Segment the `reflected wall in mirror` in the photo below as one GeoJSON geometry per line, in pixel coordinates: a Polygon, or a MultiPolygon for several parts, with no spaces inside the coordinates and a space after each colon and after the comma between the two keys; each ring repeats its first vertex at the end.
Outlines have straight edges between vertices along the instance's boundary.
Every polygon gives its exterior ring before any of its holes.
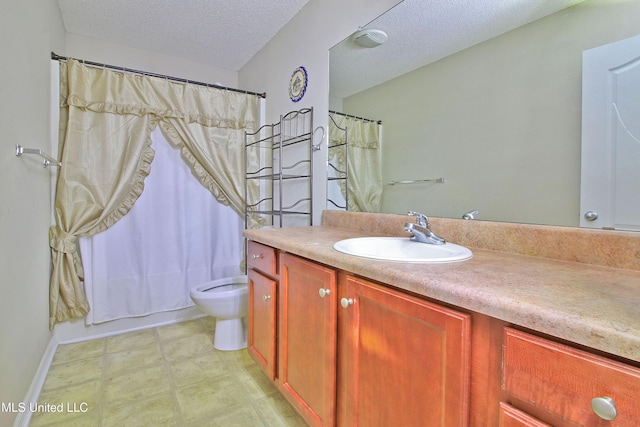
{"type": "Polygon", "coordinates": [[[406,0],[365,27],[384,30],[389,35],[385,45],[370,49],[358,47],[348,38],[330,50],[330,108],[347,114],[379,120],[384,124],[381,147],[383,189],[381,212],[404,214],[411,209],[434,216],[460,218],[465,212],[479,210],[476,219],[553,225],[578,226],[580,222],[580,175],[582,104],[582,53],[586,50],[640,34],[640,0],[613,1],[605,0],[566,1],[544,0],[523,2],[522,10],[493,10],[479,1],[464,8],[478,7],[472,24],[463,22],[466,11],[450,10],[456,5],[448,1],[406,0]],[[392,181],[422,180],[442,177],[445,183],[429,182],[406,185],[388,185],[392,181]],[[409,72],[402,71],[400,52],[406,52],[414,61],[409,72]],[[420,39],[411,32],[416,27],[431,29],[429,39],[420,39]],[[439,48],[453,37],[452,53],[439,48]],[[419,63],[426,49],[426,66],[419,63]],[[402,16],[406,8],[411,16],[402,16]]]}

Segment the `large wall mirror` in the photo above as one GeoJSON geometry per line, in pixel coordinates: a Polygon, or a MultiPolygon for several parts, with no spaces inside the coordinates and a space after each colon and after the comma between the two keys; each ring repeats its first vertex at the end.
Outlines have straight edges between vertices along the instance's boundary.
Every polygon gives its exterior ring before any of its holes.
{"type": "Polygon", "coordinates": [[[584,51],[637,35],[640,31],[640,0],[549,0],[460,2],[420,0],[406,0],[361,29],[383,30],[389,37],[378,47],[361,47],[350,36],[330,50],[330,110],[380,122],[380,212],[405,214],[408,210],[420,211],[432,216],[459,218],[467,212],[478,210],[475,219],[566,226],[580,226],[582,115],[582,63],[584,51]]]}

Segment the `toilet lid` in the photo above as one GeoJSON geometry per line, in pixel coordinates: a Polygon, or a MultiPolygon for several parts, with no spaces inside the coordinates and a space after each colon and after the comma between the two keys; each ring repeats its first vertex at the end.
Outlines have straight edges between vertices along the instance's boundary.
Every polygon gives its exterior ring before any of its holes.
{"type": "Polygon", "coordinates": [[[209,293],[225,292],[243,288],[243,287],[247,287],[247,283],[245,282],[243,283],[230,283],[212,286],[204,289],[201,289],[200,292],[211,292],[209,293]]]}

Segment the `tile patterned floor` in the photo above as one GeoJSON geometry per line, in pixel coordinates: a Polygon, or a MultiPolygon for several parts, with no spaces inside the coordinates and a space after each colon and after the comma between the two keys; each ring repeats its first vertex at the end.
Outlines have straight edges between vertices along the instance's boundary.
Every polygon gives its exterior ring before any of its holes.
{"type": "Polygon", "coordinates": [[[37,403],[64,408],[61,413],[45,410],[33,412],[30,426],[182,426],[233,426],[246,427],[307,426],[247,354],[246,350],[226,352],[215,350],[212,345],[216,319],[205,317],[180,323],[74,344],[59,345],[37,403]]]}

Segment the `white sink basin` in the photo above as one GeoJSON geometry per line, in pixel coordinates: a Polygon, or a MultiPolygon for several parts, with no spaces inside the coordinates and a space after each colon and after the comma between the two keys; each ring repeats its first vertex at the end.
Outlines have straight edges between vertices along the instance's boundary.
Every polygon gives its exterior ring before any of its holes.
{"type": "Polygon", "coordinates": [[[418,263],[443,263],[461,261],[472,258],[472,253],[468,248],[450,243],[446,243],[442,245],[435,245],[412,241],[408,238],[392,237],[363,237],[361,238],[352,238],[339,241],[334,244],[334,249],[345,254],[367,258],[389,261],[409,262],[418,263]]]}

